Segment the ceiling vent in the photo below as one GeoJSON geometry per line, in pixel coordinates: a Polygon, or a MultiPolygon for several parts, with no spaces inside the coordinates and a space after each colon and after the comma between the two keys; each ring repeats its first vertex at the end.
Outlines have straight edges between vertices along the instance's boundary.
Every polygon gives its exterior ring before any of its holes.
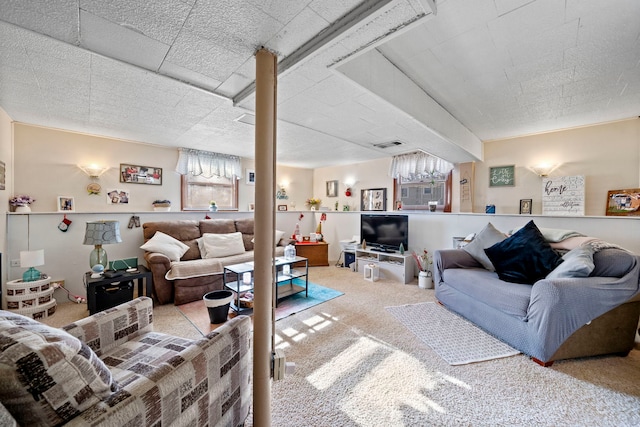
{"type": "Polygon", "coordinates": [[[397,146],[403,145],[403,143],[399,141],[391,141],[389,142],[380,143],[376,144],[372,144],[377,148],[384,149],[392,147],[397,146]]]}

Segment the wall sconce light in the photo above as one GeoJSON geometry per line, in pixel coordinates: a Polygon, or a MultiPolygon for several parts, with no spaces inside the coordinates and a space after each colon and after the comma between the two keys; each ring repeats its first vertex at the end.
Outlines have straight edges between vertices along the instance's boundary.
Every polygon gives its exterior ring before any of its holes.
{"type": "Polygon", "coordinates": [[[89,165],[78,165],[79,170],[80,169],[91,178],[97,178],[99,177],[109,169],[109,167],[104,167],[93,164],[89,165]]]}
{"type": "Polygon", "coordinates": [[[558,167],[560,166],[559,164],[553,165],[555,164],[543,163],[542,163],[535,166],[530,166],[529,169],[535,173],[537,175],[541,177],[546,177],[558,167]]]}

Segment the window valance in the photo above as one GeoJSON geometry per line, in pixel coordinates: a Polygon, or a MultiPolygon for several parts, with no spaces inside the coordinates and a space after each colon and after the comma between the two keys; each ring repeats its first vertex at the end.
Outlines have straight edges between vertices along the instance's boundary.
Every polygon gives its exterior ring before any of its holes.
{"type": "Polygon", "coordinates": [[[206,178],[210,178],[214,176],[229,178],[241,176],[241,158],[237,156],[223,154],[199,150],[184,148],[180,148],[176,171],[183,175],[189,174],[195,176],[202,176],[206,178]]]}
{"type": "Polygon", "coordinates": [[[389,172],[389,175],[394,178],[412,179],[427,178],[443,179],[454,168],[454,164],[424,152],[414,153],[399,155],[393,157],[389,172]]]}

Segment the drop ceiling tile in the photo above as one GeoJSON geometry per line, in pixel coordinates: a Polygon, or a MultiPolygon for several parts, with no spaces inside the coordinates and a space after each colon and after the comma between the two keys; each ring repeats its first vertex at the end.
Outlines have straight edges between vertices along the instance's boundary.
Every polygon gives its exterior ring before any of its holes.
{"type": "Polygon", "coordinates": [[[78,39],[77,28],[77,0],[61,0],[53,2],[46,0],[32,0],[28,1],[15,1],[3,2],[1,20],[12,23],[42,34],[73,44],[77,43],[78,39]]]}
{"type": "Polygon", "coordinates": [[[283,24],[249,3],[242,1],[233,1],[229,2],[197,2],[188,18],[183,30],[201,38],[210,40],[222,48],[245,56],[253,54],[257,47],[263,45],[277,34],[282,29],[283,24]]]}
{"type": "Polygon", "coordinates": [[[118,25],[123,25],[133,29],[146,36],[167,45],[173,42],[181,29],[191,9],[191,5],[187,4],[180,0],[156,0],[149,2],[111,1],[93,0],[79,0],[81,10],[118,25]]]}
{"type": "Polygon", "coordinates": [[[268,48],[278,53],[280,57],[285,57],[289,55],[306,42],[313,38],[329,26],[329,23],[323,19],[318,14],[307,8],[305,8],[282,28],[275,36],[265,44],[268,48]]]}
{"type": "Polygon", "coordinates": [[[515,38],[520,39],[527,39],[538,36],[561,26],[565,23],[564,16],[564,2],[560,2],[556,0],[536,0],[488,22],[488,26],[495,40],[509,42],[515,38]]]}
{"type": "Polygon", "coordinates": [[[310,88],[304,91],[304,95],[313,99],[331,106],[335,106],[348,100],[362,93],[360,89],[353,84],[336,75],[334,75],[316,84],[310,88]]]}
{"type": "Polygon", "coordinates": [[[496,9],[499,16],[505,15],[523,6],[533,2],[534,0],[495,0],[496,9]]]}
{"type": "Polygon", "coordinates": [[[189,82],[195,86],[206,90],[215,91],[222,82],[211,77],[209,77],[197,72],[175,64],[165,59],[162,64],[159,71],[162,74],[182,81],[189,82]]]}
{"type": "Polygon", "coordinates": [[[115,24],[97,16],[80,10],[80,40],[81,46],[111,58],[115,58],[122,61],[152,70],[158,70],[169,49],[169,45],[162,43],[122,26],[115,24]]]}
{"type": "Polygon", "coordinates": [[[340,18],[353,9],[362,1],[358,0],[343,0],[339,2],[331,2],[324,0],[314,0],[309,3],[308,7],[314,11],[328,22],[333,22],[340,18]]]}
{"type": "Polygon", "coordinates": [[[309,0],[302,1],[298,0],[248,0],[253,6],[259,9],[284,25],[288,24],[292,20],[298,16],[308,6],[309,0]]]}
{"type": "Polygon", "coordinates": [[[426,20],[424,24],[430,34],[429,38],[424,42],[431,43],[431,39],[438,42],[438,44],[462,34],[480,26],[484,26],[486,21],[494,19],[498,16],[493,0],[475,0],[473,1],[456,1],[438,2],[438,13],[436,16],[426,20]]]}
{"type": "Polygon", "coordinates": [[[217,92],[227,97],[232,98],[253,82],[253,79],[244,76],[236,73],[232,73],[217,89],[217,92]]]}
{"type": "Polygon", "coordinates": [[[239,54],[235,51],[231,51],[213,41],[200,37],[187,31],[182,31],[169,51],[166,57],[167,61],[182,67],[223,82],[232,75],[234,71],[246,61],[246,55],[239,54]]]}

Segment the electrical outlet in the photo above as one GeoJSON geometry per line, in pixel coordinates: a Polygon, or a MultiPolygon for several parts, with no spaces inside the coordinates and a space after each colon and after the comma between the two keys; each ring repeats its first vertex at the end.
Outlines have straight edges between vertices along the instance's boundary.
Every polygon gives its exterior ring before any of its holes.
{"type": "Polygon", "coordinates": [[[20,259],[14,259],[10,261],[10,266],[13,267],[20,267],[20,259]]]}

